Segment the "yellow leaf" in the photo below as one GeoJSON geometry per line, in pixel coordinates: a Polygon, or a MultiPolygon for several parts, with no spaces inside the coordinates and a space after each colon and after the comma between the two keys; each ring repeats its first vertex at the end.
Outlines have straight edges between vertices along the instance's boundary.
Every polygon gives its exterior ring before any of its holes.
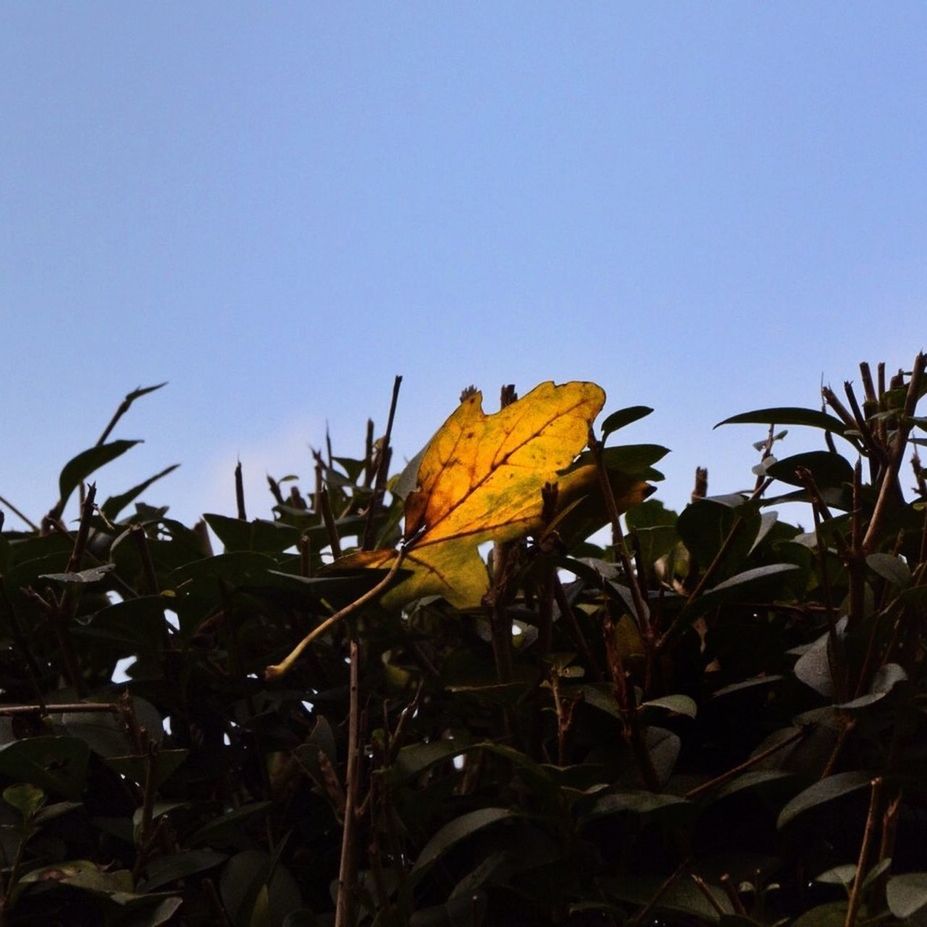
{"type": "MultiPolygon", "coordinates": [[[[595,486],[597,477],[594,467],[583,467],[565,476],[559,475],[586,444],[589,426],[603,406],[606,394],[596,384],[587,382],[544,383],[491,416],[483,413],[481,393],[470,394],[431,439],[420,464],[417,488],[406,499],[404,536],[408,547],[402,569],[412,572],[385,595],[381,602],[389,608],[428,594],[444,595],[456,608],[477,606],[488,587],[488,576],[476,547],[482,542],[514,540],[541,528],[542,488],[546,482],[559,482],[561,506],[575,500],[595,486]]],[[[391,549],[351,554],[336,561],[335,568],[390,567],[398,554],[391,549]]]]}

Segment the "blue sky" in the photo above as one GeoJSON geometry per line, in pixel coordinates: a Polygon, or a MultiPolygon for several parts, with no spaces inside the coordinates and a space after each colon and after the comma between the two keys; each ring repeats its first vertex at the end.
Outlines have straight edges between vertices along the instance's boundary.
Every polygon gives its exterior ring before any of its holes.
{"type": "MultiPolygon", "coordinates": [[[[671,446],[661,498],[682,505],[696,464],[708,465],[715,493],[745,487],[761,428],[711,426],[728,415],[765,405],[816,405],[820,382],[855,378],[860,359],[906,367],[924,342],[927,287],[927,6],[920,2],[372,3],[8,3],[0,6],[0,345],[3,389],[1,493],[36,519],[53,503],[60,465],[94,441],[123,394],[137,386],[170,380],[171,385],[137,404],[117,433],[147,442],[97,476],[104,498],[174,461],[184,466],[147,496],[187,520],[204,510],[233,511],[232,470],[241,456],[253,514],[269,513],[263,473],[310,475],[308,445],[320,446],[328,420],[337,454],[359,454],[367,415],[383,426],[394,373],[405,376],[394,438],[398,456],[412,456],[455,406],[460,389],[475,382],[494,409],[500,384],[514,382],[523,393],[541,380],[594,379],[608,391],[607,410],[643,403],[657,410],[623,437],[671,446]]],[[[814,439],[792,432],[785,450],[804,450],[814,439]]]]}

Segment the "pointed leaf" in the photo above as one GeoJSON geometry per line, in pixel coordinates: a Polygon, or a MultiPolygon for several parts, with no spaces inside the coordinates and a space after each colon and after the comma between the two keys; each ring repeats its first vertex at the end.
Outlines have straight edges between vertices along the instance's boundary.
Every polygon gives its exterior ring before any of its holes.
{"type": "Polygon", "coordinates": [[[798,794],[780,812],[777,823],[780,830],[800,815],[822,804],[867,787],[872,779],[871,774],[864,771],[849,771],[830,776],[815,783],[798,794]]]}
{"type": "Polygon", "coordinates": [[[804,485],[796,475],[796,469],[801,467],[810,471],[818,487],[822,489],[826,487],[839,487],[853,481],[853,467],[843,456],[826,451],[813,451],[796,455],[777,461],[766,469],[766,475],[791,485],[798,486],[804,485]]]}
{"type": "Polygon", "coordinates": [[[601,425],[601,429],[603,438],[620,429],[652,413],[654,409],[644,406],[632,406],[617,411],[608,415],[601,425]]]}
{"type": "Polygon", "coordinates": [[[909,567],[901,557],[886,553],[873,553],[866,557],[867,566],[880,576],[885,579],[892,585],[903,590],[911,586],[912,580],[912,575],[909,567]]]}
{"type": "Polygon", "coordinates": [[[520,536],[539,517],[540,491],[545,482],[552,481],[586,443],[589,426],[605,401],[604,391],[593,383],[574,382],[558,386],[547,381],[516,402],[487,417],[482,408],[482,395],[478,392],[466,398],[429,443],[418,474],[419,488],[407,498],[405,536],[410,539],[423,529],[426,533],[416,544],[420,548],[447,538],[473,537],[503,540],[520,536]]]}
{"type": "Polygon", "coordinates": [[[885,698],[898,683],[905,681],[908,677],[904,669],[898,663],[888,663],[879,667],[873,678],[869,692],[852,700],[836,706],[846,710],[856,710],[867,707],[885,698]]]}
{"type": "Polygon", "coordinates": [[[462,840],[476,832],[494,823],[519,816],[518,812],[510,808],[488,807],[467,813],[447,823],[434,834],[420,853],[411,871],[416,874],[429,866],[448,850],[462,840]]]}
{"type": "Polygon", "coordinates": [[[146,480],[123,493],[116,496],[109,497],[100,508],[103,515],[110,521],[114,521],[126,506],[133,501],[153,484],[162,478],[168,475],[178,468],[180,464],[174,464],[164,469],[146,480]]]}
{"type": "Polygon", "coordinates": [[[113,570],[115,565],[111,563],[106,563],[77,572],[40,574],[39,578],[67,584],[85,584],[98,582],[105,578],[107,574],[113,570]]]}
{"type": "Polygon", "coordinates": [[[90,751],[88,746],[79,738],[62,736],[39,736],[11,742],[0,747],[0,775],[16,781],[28,783],[73,800],[80,799],[86,778],[90,751]]]}
{"type": "Polygon", "coordinates": [[[117,458],[133,447],[142,442],[137,440],[118,440],[91,448],[82,452],[70,460],[61,471],[59,478],[59,500],[57,510],[62,511],[73,490],[90,475],[106,464],[117,458]]]}
{"type": "Polygon", "coordinates": [[[32,818],[45,802],[46,798],[44,791],[36,786],[26,783],[19,783],[6,787],[1,795],[6,803],[17,809],[25,820],[32,818]]]}
{"type": "Polygon", "coordinates": [[[819,411],[796,407],[782,407],[761,409],[743,413],[730,417],[716,424],[715,428],[728,424],[803,425],[822,429],[843,436],[847,430],[847,426],[838,418],[819,411]]]}

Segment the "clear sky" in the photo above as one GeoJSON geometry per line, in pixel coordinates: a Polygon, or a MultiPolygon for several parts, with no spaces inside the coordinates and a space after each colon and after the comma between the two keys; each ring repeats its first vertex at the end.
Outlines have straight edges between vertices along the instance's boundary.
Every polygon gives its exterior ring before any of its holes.
{"type": "MultiPolygon", "coordinates": [[[[188,520],[203,510],[233,512],[232,471],[239,456],[248,478],[250,514],[269,513],[263,473],[310,475],[308,445],[321,446],[327,419],[337,454],[359,455],[368,414],[383,428],[393,375],[405,376],[394,438],[399,457],[413,455],[453,408],[462,387],[477,383],[495,409],[500,384],[513,382],[523,393],[541,380],[594,379],[608,391],[607,410],[643,403],[657,410],[620,437],[670,445],[662,498],[681,506],[697,463],[709,466],[713,492],[733,491],[748,484],[760,427],[711,428],[723,417],[763,405],[816,405],[821,378],[839,386],[866,359],[905,367],[927,340],[927,5],[922,2],[555,2],[385,3],[100,2],[0,4],[0,374],[2,378],[0,492],[37,520],[55,500],[58,470],[69,457],[93,443],[121,397],[135,386],[171,381],[135,407],[117,433],[147,442],[97,476],[103,498],[173,462],[184,465],[146,497],[188,520]]],[[[793,431],[785,450],[803,450],[810,439],[793,431]]]]}

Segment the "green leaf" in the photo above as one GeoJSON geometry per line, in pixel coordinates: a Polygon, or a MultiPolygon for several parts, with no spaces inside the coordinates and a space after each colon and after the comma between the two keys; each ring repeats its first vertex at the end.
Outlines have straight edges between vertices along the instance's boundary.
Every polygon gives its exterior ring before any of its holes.
{"type": "Polygon", "coordinates": [[[140,889],[146,892],[150,892],[176,881],[217,866],[227,859],[227,854],[204,848],[157,857],[149,862],[144,871],[144,877],[140,889]]]}
{"type": "Polygon", "coordinates": [[[115,496],[109,497],[100,508],[103,515],[110,521],[114,521],[126,506],[140,495],[157,481],[168,475],[178,468],[180,464],[174,464],[164,469],[146,480],[123,493],[115,496]]]}
{"type": "Polygon", "coordinates": [[[738,693],[742,693],[746,690],[776,684],[784,677],[775,673],[766,675],[753,677],[722,687],[715,691],[712,697],[714,699],[718,699],[738,693]]]}
{"type": "Polygon", "coordinates": [[[75,737],[53,736],[37,736],[16,741],[0,746],[0,775],[19,782],[24,782],[73,800],[80,799],[85,783],[89,759],[89,748],[83,741],[75,737]]]}
{"type": "Polygon", "coordinates": [[[235,927],[279,927],[288,914],[303,907],[299,888],[292,875],[278,861],[279,849],[285,845],[285,840],[278,843],[278,853],[272,856],[261,850],[246,850],[231,858],[222,871],[219,887],[222,900],[235,927]]]}
{"type": "Polygon", "coordinates": [[[610,792],[597,796],[591,806],[584,810],[580,818],[580,823],[585,824],[598,818],[628,812],[640,815],[646,815],[668,808],[688,804],[685,799],[675,795],[656,793],[645,790],[629,790],[617,792],[610,792]]]}
{"type": "Polygon", "coordinates": [[[255,551],[269,553],[279,553],[297,544],[300,533],[295,527],[283,523],[258,519],[248,522],[216,514],[205,514],[203,517],[223,544],[226,552],[243,551],[255,551]]]}
{"type": "Polygon", "coordinates": [[[817,906],[807,911],[792,923],[791,927],[844,927],[847,914],[847,901],[840,901],[817,906]]]}
{"type": "Polygon", "coordinates": [[[72,572],[41,574],[38,578],[66,584],[89,584],[101,581],[114,569],[114,564],[106,563],[77,572],[72,572]]]}
{"type": "Polygon", "coordinates": [[[663,709],[671,713],[682,715],[692,718],[695,718],[697,714],[697,704],[691,697],[680,694],[674,694],[661,697],[644,702],[639,706],[642,709],[650,707],[663,709]]]}
{"type": "Polygon", "coordinates": [[[725,554],[717,569],[721,579],[726,578],[738,570],[746,559],[758,536],[762,521],[756,504],[747,502],[740,496],[727,497],[713,497],[697,500],[686,507],[677,519],[676,528],[684,544],[702,569],[707,568],[724,547],[725,554]],[[733,531],[733,541],[727,541],[733,531]]]}
{"type": "Polygon", "coordinates": [[[106,871],[93,861],[87,860],[73,860],[35,869],[22,876],[20,881],[24,883],[43,883],[52,881],[101,895],[131,894],[133,889],[132,873],[125,869],[106,871]]]}
{"type": "Polygon", "coordinates": [[[476,927],[483,923],[487,908],[487,899],[485,893],[477,891],[464,896],[449,899],[446,903],[418,910],[410,918],[408,927],[472,927],[476,927]]]}
{"type": "Polygon", "coordinates": [[[617,411],[607,416],[601,425],[603,439],[617,430],[645,417],[653,412],[652,408],[644,406],[632,406],[617,411]]]}
{"type": "Polygon", "coordinates": [[[467,750],[467,743],[454,740],[438,740],[430,743],[419,743],[411,744],[399,750],[390,778],[395,781],[404,781],[415,777],[437,763],[447,761],[467,750]]]}
{"type": "Polygon", "coordinates": [[[874,553],[866,556],[866,565],[881,577],[900,590],[904,590],[910,587],[912,583],[912,574],[906,562],[899,556],[886,553],[874,553]]]}
{"type": "Polygon", "coordinates": [[[94,640],[94,644],[103,643],[119,657],[147,653],[160,653],[167,639],[165,609],[171,601],[157,594],[128,599],[104,608],[94,614],[89,623],[77,625],[73,631],[74,637],[94,640]]]}
{"type": "MultiPolygon", "coordinates": [[[[111,713],[96,711],[56,713],[53,705],[49,705],[49,718],[62,727],[68,735],[79,738],[86,743],[93,752],[102,757],[126,755],[133,747],[123,719],[111,713]]],[[[160,743],[163,738],[162,717],[151,703],[134,695],[131,700],[135,721],[145,729],[152,742],[160,743]]]]}
{"type": "Polygon", "coordinates": [[[259,801],[243,805],[220,816],[213,817],[199,829],[187,838],[187,842],[191,845],[213,844],[224,845],[235,842],[239,839],[243,826],[253,817],[264,814],[274,805],[269,801],[259,801]]]}
{"type": "MultiPolygon", "coordinates": [[[[151,786],[156,789],[164,782],[177,770],[187,757],[189,751],[185,749],[161,749],[155,752],[151,760],[153,777],[151,786]]],[[[140,786],[144,786],[148,778],[149,758],[145,755],[125,755],[123,756],[109,756],[105,758],[105,763],[116,772],[127,777],[140,786]]]]}
{"type": "Polygon", "coordinates": [[[500,821],[519,817],[519,812],[511,808],[487,807],[464,814],[441,827],[430,839],[420,853],[412,869],[412,874],[421,873],[460,841],[483,829],[500,821]]]}
{"type": "Polygon", "coordinates": [[[10,805],[18,810],[25,821],[33,818],[45,802],[46,798],[44,791],[36,786],[28,783],[22,783],[9,786],[3,790],[3,799],[10,805]]]}
{"type": "Polygon", "coordinates": [[[705,593],[706,596],[715,594],[776,575],[796,569],[796,565],[788,563],[776,563],[748,570],[731,577],[713,587],[705,593]]]}
{"type": "MultiPolygon", "coordinates": [[[[625,445],[605,448],[601,454],[603,464],[610,473],[620,473],[630,477],[647,480],[663,478],[662,474],[652,469],[652,465],[656,463],[669,453],[669,449],[661,445],[649,444],[625,445]]],[[[583,466],[594,464],[594,457],[590,451],[584,451],[564,472],[572,472],[583,466]]]]}
{"type": "Polygon", "coordinates": [[[801,815],[826,803],[868,787],[872,777],[870,773],[863,771],[849,771],[830,776],[815,783],[798,794],[781,810],[777,822],[777,829],[782,829],[801,815]]]}
{"type": "MultiPolygon", "coordinates": [[[[716,907],[707,900],[697,886],[690,879],[677,879],[668,884],[663,878],[646,875],[635,875],[633,879],[622,876],[604,878],[600,880],[601,887],[609,897],[643,907],[658,898],[653,911],[671,911],[678,912],[697,918],[697,923],[719,924],[721,919],[716,907]]],[[[733,913],[730,902],[721,889],[709,884],[708,888],[717,906],[728,915],[733,913]]]]}
{"type": "Polygon", "coordinates": [[[838,885],[848,889],[855,881],[857,866],[851,863],[849,864],[844,864],[833,867],[815,877],[815,881],[824,884],[838,885]]]}
{"type": "Polygon", "coordinates": [[[782,783],[793,778],[793,774],[785,770],[767,769],[750,770],[723,784],[712,792],[712,798],[718,799],[748,791],[760,791],[773,783],[782,783]]]}
{"type": "Polygon", "coordinates": [[[802,467],[810,471],[817,486],[822,489],[829,487],[840,487],[846,484],[852,484],[854,476],[852,466],[843,456],[827,451],[813,451],[792,456],[778,461],[766,469],[766,475],[791,485],[798,486],[804,485],[795,474],[797,468],[802,467]]]}
{"type": "Polygon", "coordinates": [[[681,749],[681,740],[679,736],[671,731],[654,726],[646,728],[645,741],[655,773],[660,784],[665,784],[669,779],[673,771],[681,749]]]}
{"type": "MultiPolygon", "coordinates": [[[[830,644],[830,633],[825,633],[807,647],[796,662],[793,671],[796,677],[806,685],[825,697],[831,697],[834,692],[833,681],[831,673],[829,652],[830,644]]],[[[835,632],[838,640],[842,638],[847,624],[847,619],[845,615],[836,624],[835,632]]]]}
{"type": "Polygon", "coordinates": [[[716,424],[715,428],[729,424],[803,425],[818,428],[842,436],[846,433],[847,427],[840,419],[819,411],[796,407],[780,407],[755,410],[730,417],[716,424]]]}
{"type": "Polygon", "coordinates": [[[59,501],[56,509],[60,514],[74,489],[90,475],[108,463],[117,458],[142,441],[136,440],[117,440],[109,443],[87,449],[70,460],[61,471],[59,478],[59,501]]]}
{"type": "Polygon", "coordinates": [[[676,512],[666,508],[660,500],[654,499],[648,499],[629,509],[625,515],[625,519],[629,529],[637,531],[652,528],[674,528],[678,517],[676,512]]]}
{"type": "Polygon", "coordinates": [[[170,922],[174,915],[183,903],[183,899],[175,896],[151,895],[137,895],[126,897],[117,895],[112,898],[129,910],[118,922],[118,927],[159,927],[170,922]]]}
{"type": "Polygon", "coordinates": [[[867,707],[885,698],[898,684],[907,680],[907,673],[898,663],[888,663],[879,667],[874,676],[868,693],[835,707],[847,710],[856,710],[867,707]]]}
{"type": "Polygon", "coordinates": [[[927,872],[914,872],[894,876],[889,879],[886,888],[886,898],[891,913],[896,917],[907,920],[914,927],[924,927],[927,923],[927,872]]]}

